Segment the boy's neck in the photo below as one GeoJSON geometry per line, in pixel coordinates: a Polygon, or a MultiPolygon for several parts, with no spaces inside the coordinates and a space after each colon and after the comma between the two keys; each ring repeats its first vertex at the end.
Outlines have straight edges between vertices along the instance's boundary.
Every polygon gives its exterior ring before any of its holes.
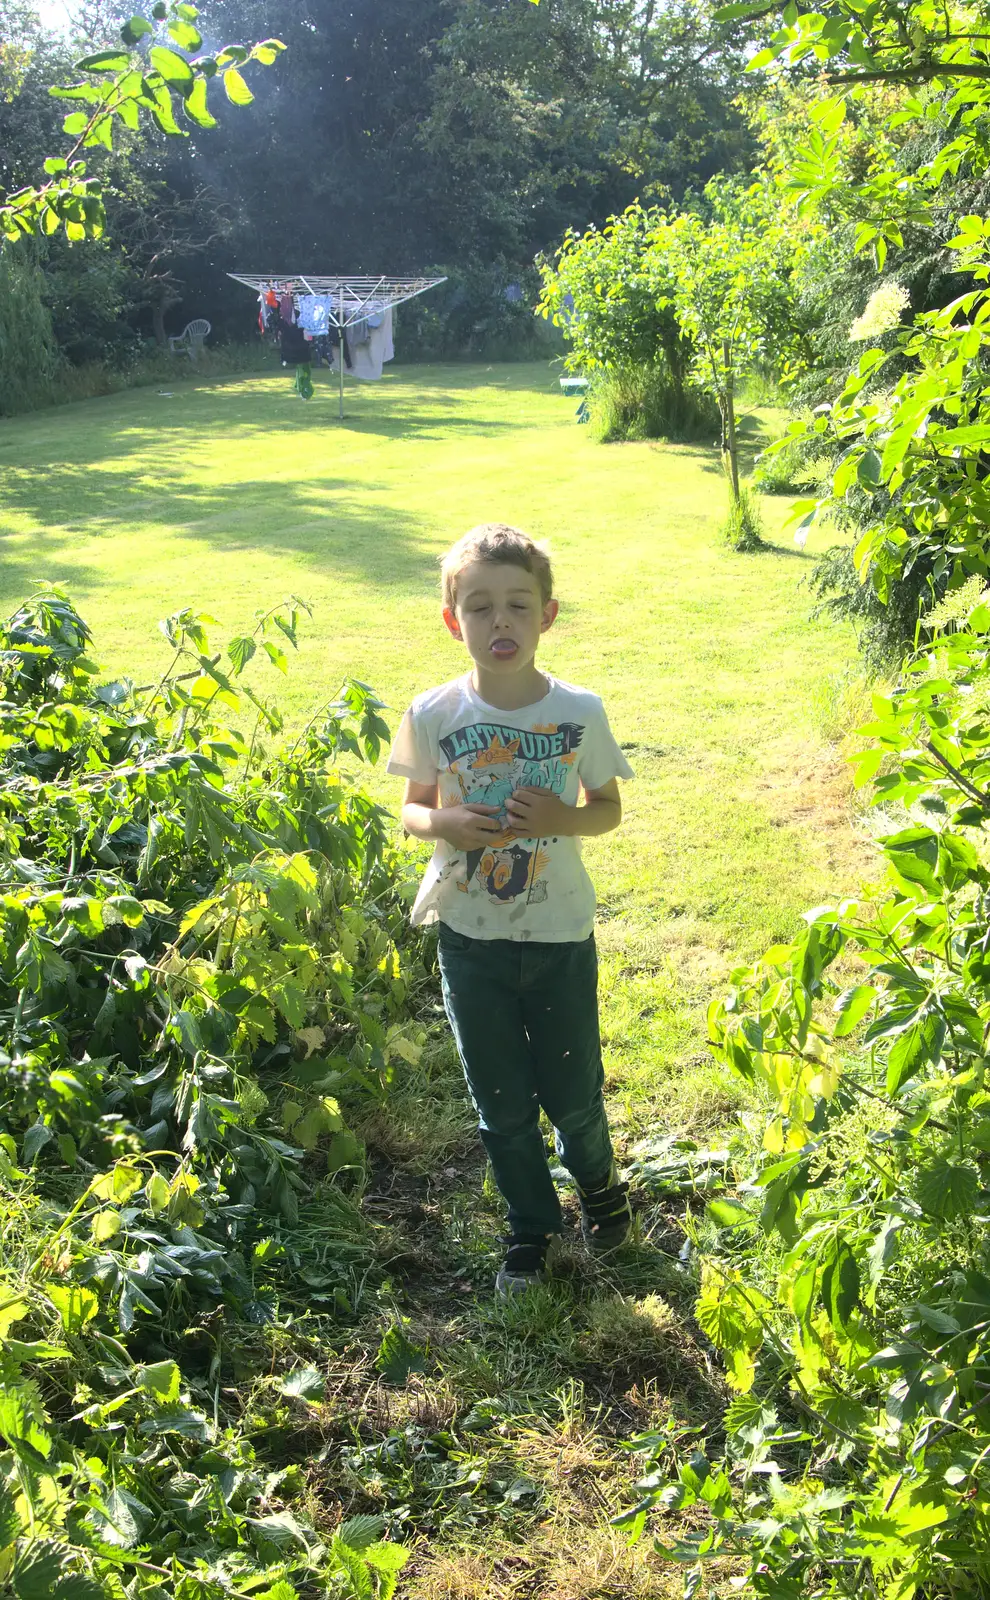
{"type": "Polygon", "coordinates": [[[486,673],[475,663],[471,676],[474,689],[483,701],[497,709],[505,711],[513,711],[537,702],[549,692],[549,682],[545,674],[540,672],[532,662],[526,670],[508,675],[486,673]]]}

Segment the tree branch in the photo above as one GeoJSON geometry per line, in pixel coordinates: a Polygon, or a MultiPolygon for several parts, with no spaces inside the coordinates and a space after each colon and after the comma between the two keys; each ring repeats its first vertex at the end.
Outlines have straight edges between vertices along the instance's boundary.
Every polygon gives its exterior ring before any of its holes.
{"type": "Polygon", "coordinates": [[[949,774],[964,792],[979,805],[985,814],[990,815],[990,797],[973,784],[930,742],[924,742],[924,747],[949,774]]]}
{"type": "Polygon", "coordinates": [[[990,80],[990,63],[984,66],[964,63],[929,63],[897,69],[881,70],[872,72],[824,73],[825,79],[829,84],[847,84],[890,81],[907,83],[929,81],[945,78],[970,78],[985,81],[990,80]]]}

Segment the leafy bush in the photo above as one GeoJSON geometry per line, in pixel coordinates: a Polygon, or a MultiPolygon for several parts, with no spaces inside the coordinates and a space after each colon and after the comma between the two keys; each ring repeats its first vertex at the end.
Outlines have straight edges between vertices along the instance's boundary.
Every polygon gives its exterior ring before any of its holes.
{"type": "Polygon", "coordinates": [[[831,546],[816,562],[809,581],[820,602],[815,614],[830,614],[851,622],[856,631],[866,670],[869,674],[880,675],[895,670],[901,658],[906,640],[914,641],[927,612],[945,586],[945,577],[939,584],[933,581],[931,562],[922,557],[912,570],[891,586],[885,598],[881,598],[874,585],[862,581],[856,566],[853,543],[831,546]]]}
{"type": "Polygon", "coordinates": [[[674,282],[668,265],[649,248],[650,234],[663,214],[634,204],[600,230],[594,227],[581,236],[569,229],[553,262],[541,257],[537,263],[543,282],[538,311],[562,330],[571,348],[566,365],[569,370],[590,372],[655,367],[664,369],[675,386],[683,383],[691,354],[690,341],[681,337],[670,299],[674,282]]]}
{"type": "Polygon", "coordinates": [[[819,481],[822,471],[816,459],[813,439],[811,448],[803,436],[789,433],[758,456],[752,478],[753,486],[765,494],[795,494],[809,489],[819,481]]]}
{"type": "Polygon", "coordinates": [[[594,380],[588,397],[592,433],[602,443],[648,438],[662,438],[675,440],[710,439],[718,436],[719,416],[717,405],[707,394],[690,387],[677,387],[664,366],[642,365],[599,373],[594,380]]]}
{"type": "Polygon", "coordinates": [[[733,974],[733,990],[710,1009],[709,1031],[716,1054],[758,1097],[748,1125],[763,1138],[737,1199],[713,1200],[701,1238],[699,1324],[722,1354],[735,1396],[707,1447],[679,1460],[676,1440],[659,1434],[639,1442],[653,1462],[640,1505],[622,1519],[637,1537],[653,1508],[694,1510],[664,1547],[692,1567],[728,1555],[744,1560],[752,1592],[778,1600],[806,1594],[908,1596],[984,1594],[990,1582],[985,1529],[990,1503],[990,1263],[987,1241],[990,1094],[984,1081],[989,985],[987,828],[990,811],[990,596],[975,579],[937,614],[938,639],[912,659],[890,696],[875,696],[869,746],[858,757],[858,782],[872,782],[877,803],[901,812],[882,842],[888,882],[883,902],[847,900],[808,913],[803,935],[733,974]]]}
{"type": "MultiPolygon", "coordinates": [[[[359,1228],[338,1174],[361,1170],[361,1146],[346,1126],[339,1095],[383,1096],[395,1058],[417,1059],[422,1035],[409,1006],[422,972],[402,908],[403,875],[386,842],[384,815],[340,765],[341,756],[374,761],[387,730],[371,690],[352,682],[293,739],[282,742],[279,712],[248,680],[253,657],[284,671],[301,605],[289,600],[219,652],[210,648],[207,619],[184,609],[162,624],[173,658],[155,686],[99,681],[86,625],[59,589],[36,593],[0,631],[0,821],[4,874],[0,911],[0,1181],[2,1228],[0,1416],[0,1564],[14,1597],[62,1600],[221,1600],[263,1580],[268,1600],[294,1600],[297,1582],[350,1596],[389,1596],[404,1552],[378,1541],[381,1524],[345,1526],[334,1540],[320,1537],[296,1509],[305,1474],[265,1463],[249,1405],[228,1408],[222,1376],[238,1344],[255,1339],[302,1277],[308,1298],[346,1307],[346,1266],[359,1228]],[[320,1226],[298,1229],[301,1212],[320,1226]]],[[[316,1371],[283,1379],[288,1403],[313,1402],[323,1390],[316,1371]]]]}
{"type": "Polygon", "coordinates": [[[490,360],[520,360],[547,355],[559,341],[532,314],[537,287],[532,269],[519,270],[502,261],[474,263],[437,269],[446,274],[446,282],[429,294],[406,303],[397,312],[397,360],[402,361],[439,361],[462,358],[490,360]]]}
{"type": "Polygon", "coordinates": [[[51,390],[63,363],[56,346],[50,313],[44,303],[44,280],[29,243],[22,243],[15,249],[6,248],[0,254],[0,414],[9,415],[30,408],[34,396],[51,390]]]}
{"type": "Polygon", "coordinates": [[[106,362],[88,362],[78,366],[61,363],[48,378],[40,370],[31,374],[8,409],[12,413],[29,412],[51,406],[106,396],[131,389],[156,385],[170,386],[194,378],[200,381],[279,369],[277,354],[258,344],[244,345],[229,344],[205,348],[194,366],[185,359],[147,346],[126,365],[116,365],[106,362]]]}

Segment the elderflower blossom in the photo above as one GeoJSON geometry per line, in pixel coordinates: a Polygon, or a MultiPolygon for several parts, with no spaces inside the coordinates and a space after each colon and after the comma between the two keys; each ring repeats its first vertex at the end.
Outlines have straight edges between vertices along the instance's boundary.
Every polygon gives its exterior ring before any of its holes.
{"type": "Polygon", "coordinates": [[[952,623],[966,623],[976,607],[986,605],[990,599],[990,590],[986,586],[983,577],[977,574],[972,576],[956,590],[948,592],[931,610],[924,619],[926,627],[933,629],[942,628],[952,623]]]}
{"type": "Polygon", "coordinates": [[[899,325],[903,313],[910,304],[910,296],[906,287],[890,279],[874,291],[861,315],[851,324],[848,336],[850,343],[876,339],[891,331],[899,325]]]}

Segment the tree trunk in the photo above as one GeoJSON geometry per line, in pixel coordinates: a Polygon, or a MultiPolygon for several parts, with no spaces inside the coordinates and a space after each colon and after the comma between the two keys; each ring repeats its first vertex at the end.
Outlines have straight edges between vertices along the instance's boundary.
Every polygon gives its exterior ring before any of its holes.
{"type": "Polygon", "coordinates": [[[729,465],[729,475],[733,501],[738,504],[740,496],[739,470],[734,405],[734,382],[730,341],[723,341],[724,392],[725,396],[725,442],[729,465]]]}
{"type": "Polygon", "coordinates": [[[163,288],[156,295],[151,304],[153,329],[155,340],[159,347],[164,348],[168,345],[164,322],[164,316],[166,300],[166,293],[163,288]]]}

